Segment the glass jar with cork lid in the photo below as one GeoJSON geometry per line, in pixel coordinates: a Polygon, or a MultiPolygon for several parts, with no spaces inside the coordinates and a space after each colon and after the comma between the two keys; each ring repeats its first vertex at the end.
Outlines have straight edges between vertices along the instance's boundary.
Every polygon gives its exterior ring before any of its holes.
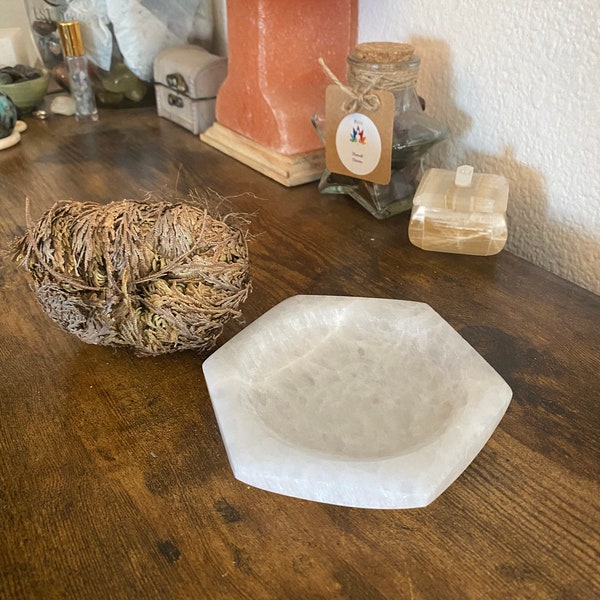
{"type": "MultiPolygon", "coordinates": [[[[342,84],[327,68],[322,61],[322,66],[333,82],[345,92],[347,98],[342,107],[344,113],[372,115],[378,111],[379,92],[390,92],[393,96],[393,110],[391,138],[391,174],[387,183],[379,183],[369,180],[368,176],[355,176],[344,173],[332,172],[328,167],[324,170],[318,186],[321,193],[349,195],[374,216],[382,219],[411,209],[413,197],[422,174],[422,159],[431,148],[448,137],[448,129],[426,114],[416,89],[420,60],[414,53],[414,47],[410,44],[387,42],[369,42],[358,44],[347,59],[347,85],[342,84]]],[[[326,154],[336,151],[327,142],[328,113],[320,111],[311,118],[315,128],[326,146],[326,154]]]]}

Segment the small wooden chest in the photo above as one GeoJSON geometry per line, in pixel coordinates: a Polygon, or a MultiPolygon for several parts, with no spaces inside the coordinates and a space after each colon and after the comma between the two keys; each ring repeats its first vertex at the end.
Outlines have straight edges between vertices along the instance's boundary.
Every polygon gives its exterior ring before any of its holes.
{"type": "Polygon", "coordinates": [[[166,48],[156,56],[154,63],[154,80],[158,115],[172,121],[197,134],[207,129],[215,120],[215,106],[217,92],[227,74],[227,59],[216,56],[199,46],[190,44],[166,48]]]}

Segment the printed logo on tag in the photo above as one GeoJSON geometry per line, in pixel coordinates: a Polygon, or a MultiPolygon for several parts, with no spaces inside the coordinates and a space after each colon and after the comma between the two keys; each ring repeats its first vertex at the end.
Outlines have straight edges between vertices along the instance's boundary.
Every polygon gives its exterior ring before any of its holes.
{"type": "Polygon", "coordinates": [[[365,176],[375,170],[381,158],[381,138],[374,122],[367,116],[361,113],[352,113],[343,118],[337,127],[335,148],[342,163],[350,172],[359,176],[365,176]]]}
{"type": "Polygon", "coordinates": [[[380,105],[376,111],[370,111],[359,108],[357,112],[347,114],[344,107],[349,98],[348,94],[336,85],[330,85],[326,91],[326,139],[325,143],[326,167],[331,172],[359,178],[383,185],[388,184],[391,178],[391,156],[394,109],[394,97],[392,93],[378,90],[373,92],[379,97],[380,105]]]}

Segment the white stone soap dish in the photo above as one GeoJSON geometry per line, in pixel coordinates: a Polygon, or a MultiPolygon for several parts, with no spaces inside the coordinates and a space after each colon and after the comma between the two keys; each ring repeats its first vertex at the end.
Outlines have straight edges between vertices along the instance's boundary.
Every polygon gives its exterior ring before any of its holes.
{"type": "Polygon", "coordinates": [[[412,508],[428,505],[458,477],[482,449],[506,411],[513,393],[505,381],[454,329],[426,304],[402,300],[324,296],[293,296],[272,308],[212,354],[202,365],[208,389],[234,475],[247,484],[281,494],[333,504],[367,508],[412,508]]]}

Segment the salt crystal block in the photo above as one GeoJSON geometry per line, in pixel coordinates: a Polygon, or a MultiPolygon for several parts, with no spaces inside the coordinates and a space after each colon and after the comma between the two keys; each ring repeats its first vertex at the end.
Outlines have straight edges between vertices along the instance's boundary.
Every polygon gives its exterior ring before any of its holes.
{"type": "Polygon", "coordinates": [[[500,376],[444,319],[426,304],[388,299],[317,296],[297,296],[287,299],[257,319],[210,356],[203,365],[206,382],[234,475],[245,483],[277,493],[334,504],[368,508],[413,508],[429,504],[461,474],[488,440],[508,407],[513,392],[500,376]]]}
{"type": "Polygon", "coordinates": [[[322,144],[310,121],[312,115],[324,104],[325,89],[329,82],[317,60],[322,57],[333,72],[343,77],[346,71],[346,57],[356,43],[357,29],[357,0],[351,0],[257,0],[243,1],[227,0],[228,37],[228,76],[218,94],[216,108],[217,121],[232,130],[286,156],[321,149],[322,144]]]}

